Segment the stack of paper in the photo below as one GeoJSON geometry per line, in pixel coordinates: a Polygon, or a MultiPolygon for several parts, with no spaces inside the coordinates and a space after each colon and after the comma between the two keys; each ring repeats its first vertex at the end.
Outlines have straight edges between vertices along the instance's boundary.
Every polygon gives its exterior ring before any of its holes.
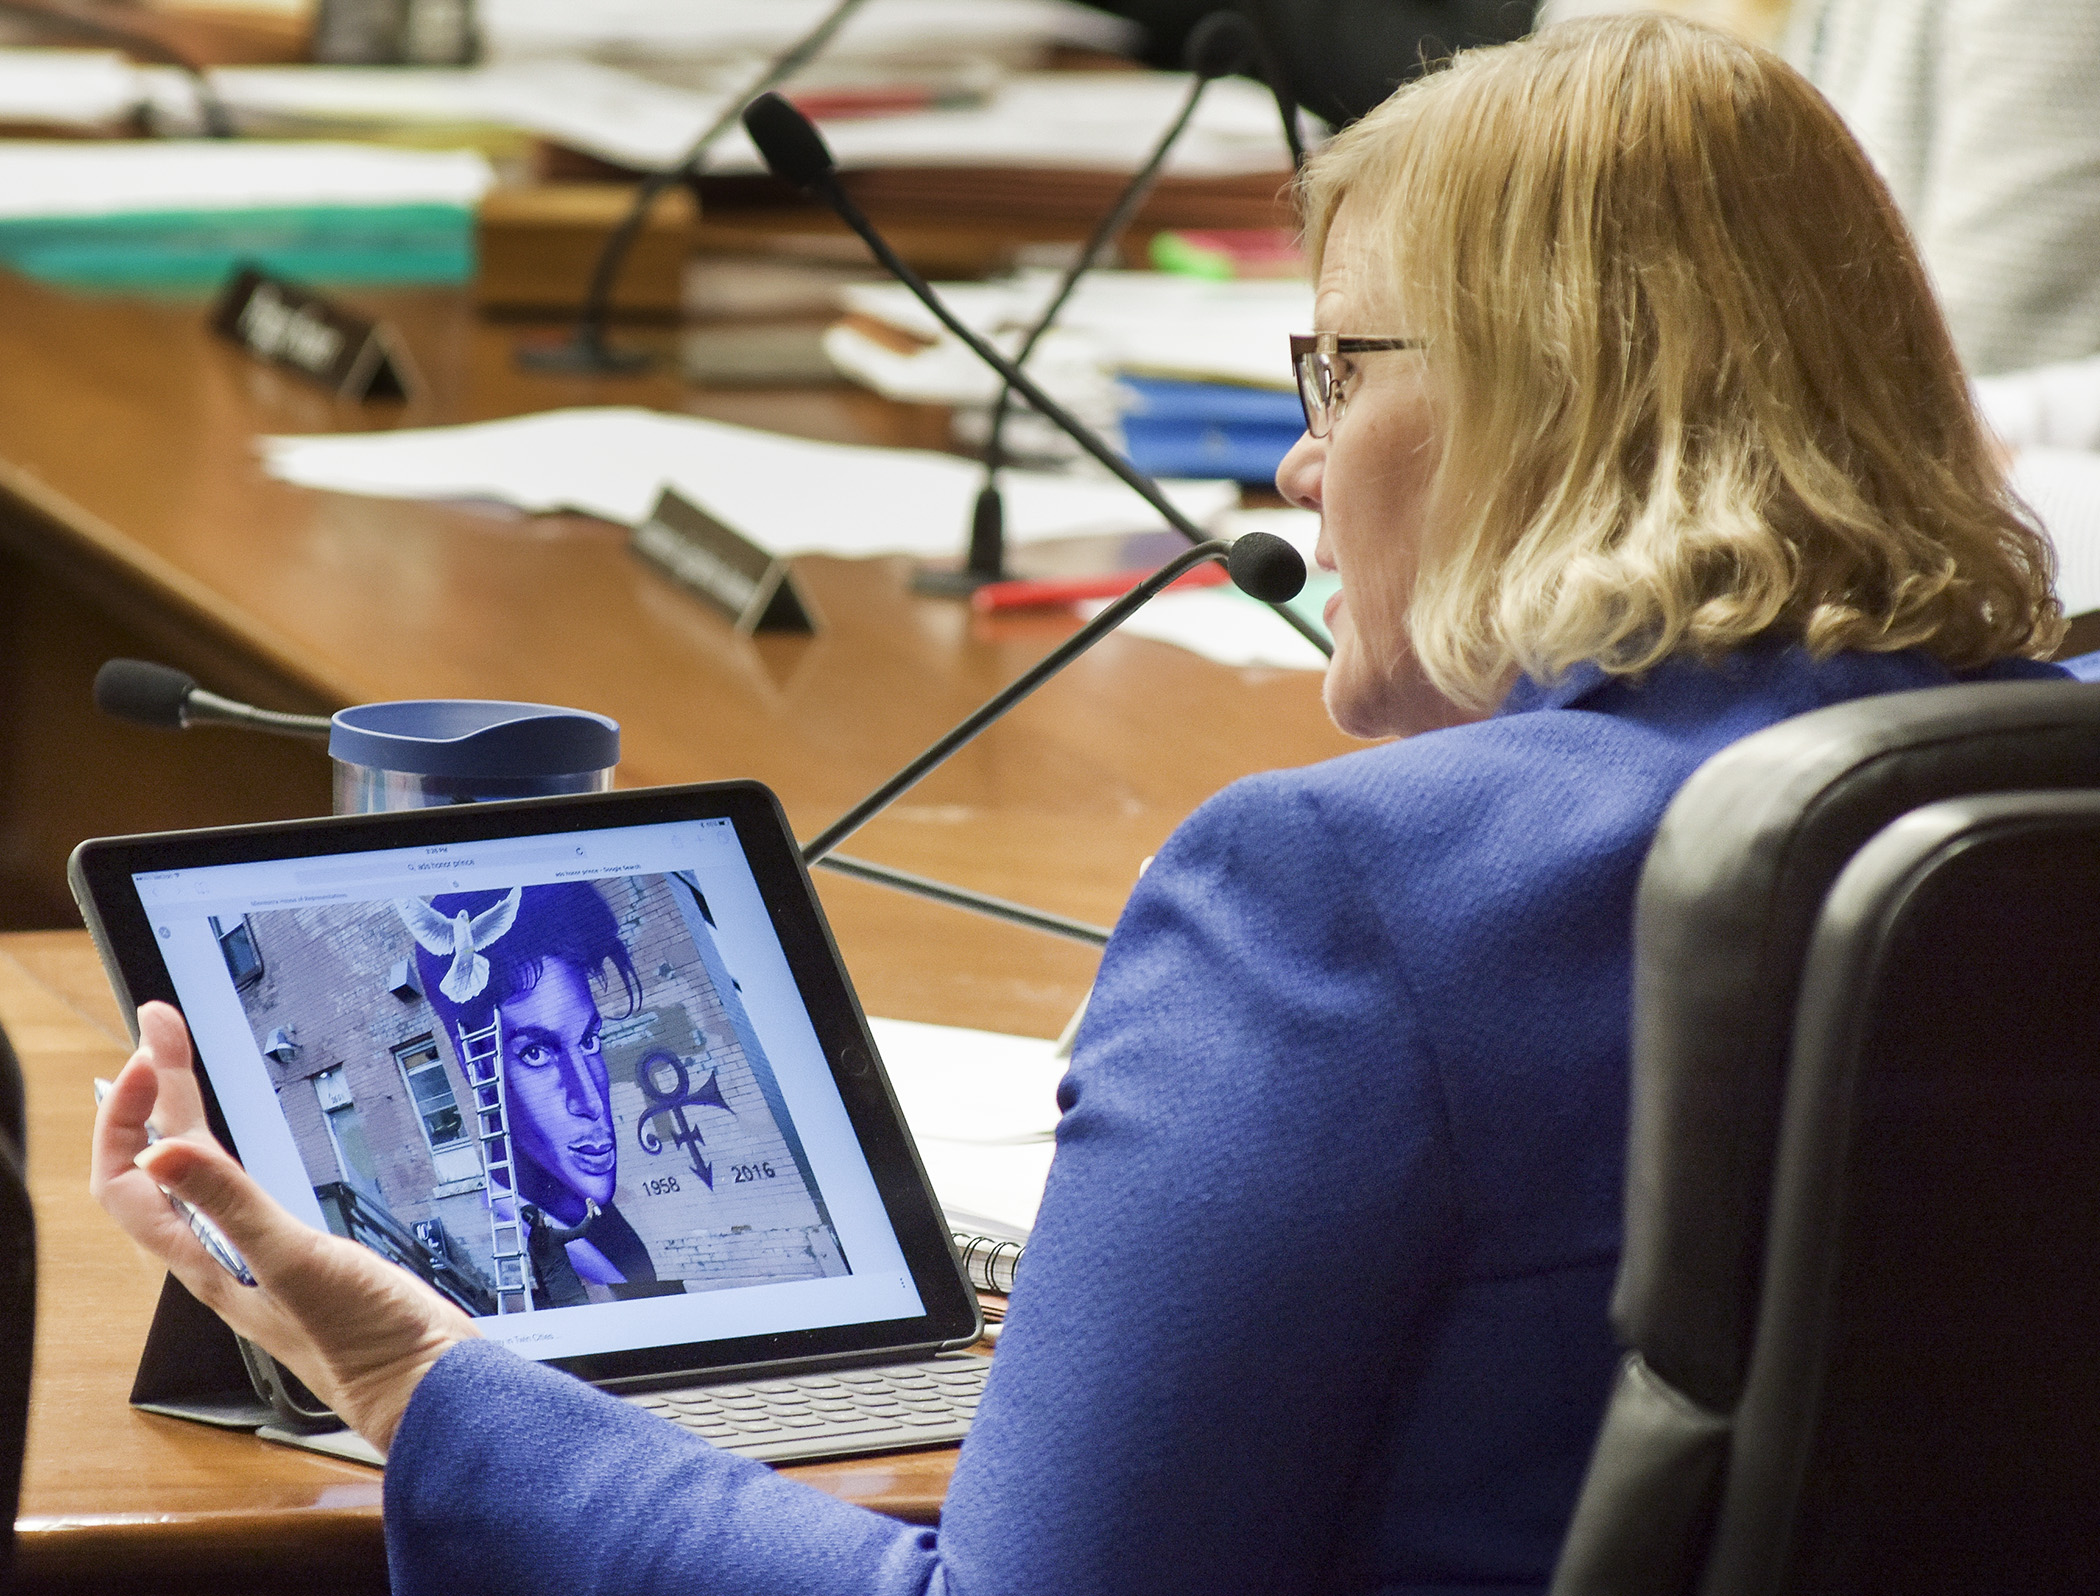
{"type": "MultiPolygon", "coordinates": [[[[1056,333],[1039,345],[1037,359],[1050,366],[1292,390],[1288,337],[1311,329],[1313,295],[1307,283],[1284,280],[1204,280],[1163,273],[1117,271],[1088,275],[1061,312],[1056,333]]],[[[924,341],[918,353],[904,356],[850,326],[834,329],[827,345],[842,370],[892,396],[955,404],[989,404],[998,381],[900,285],[862,283],[841,290],[841,308],[924,341]]],[[[1010,342],[1036,320],[1057,286],[1058,273],[1034,270],[999,283],[941,285],[941,291],[964,323],[983,335],[1010,342]]]]}
{"type": "MultiPolygon", "coordinates": [[[[719,86],[697,90],[664,84],[597,61],[529,56],[466,69],[304,68],[219,68],[211,79],[221,99],[242,124],[273,131],[313,128],[496,125],[531,133],[623,166],[649,169],[673,162],[729,108],[747,73],[728,73],[719,86]]],[[[980,103],[823,122],[824,133],[842,168],[853,173],[885,169],[1023,168],[1033,171],[1127,175],[1176,113],[1190,81],[1182,73],[1024,74],[994,80],[980,103]]],[[[1261,177],[1272,191],[1289,167],[1273,101],[1252,83],[1231,78],[1214,84],[1166,168],[1171,178],[1261,177]]],[[[760,174],[766,167],[739,126],[723,137],[707,161],[711,174],[760,174]]],[[[181,75],[159,70],[144,74],[158,114],[171,120],[194,113],[190,87],[181,75]]],[[[769,15],[770,7],[745,7],[753,16],[769,15]]],[[[885,8],[871,5],[861,16],[875,18],[885,8]]]]}
{"type": "Polygon", "coordinates": [[[118,52],[44,49],[0,49],[0,127],[105,132],[127,121],[141,108],[146,94],[139,74],[118,52]]]}
{"type": "MultiPolygon", "coordinates": [[[[632,526],[644,519],[666,485],[773,554],[859,557],[900,553],[937,557],[960,551],[982,472],[972,461],[932,452],[828,444],[641,408],[572,409],[464,426],[261,440],[266,466],[273,476],[310,487],[389,497],[496,500],[533,513],[574,510],[632,526]]],[[[1156,529],[1159,517],[1126,487],[1106,477],[1012,472],[1005,478],[1008,537],[1016,543],[1156,529]]],[[[1172,502],[1199,524],[1231,508],[1238,496],[1231,483],[1166,483],[1172,502]]]]}
{"type": "Polygon", "coordinates": [[[2010,477],[2012,489],[2032,508],[2052,537],[2058,556],[2057,591],[2066,614],[2074,616],[2100,610],[2100,454],[2067,449],[2024,449],[2016,455],[2010,477]]]}
{"type": "Polygon", "coordinates": [[[151,142],[0,142],[0,261],[30,275],[73,284],[116,286],[206,286],[224,279],[236,260],[254,260],[286,276],[322,281],[457,282],[472,272],[472,208],[493,178],[486,161],[468,152],[416,152],[337,144],[165,139],[151,142]]]}
{"type": "Polygon", "coordinates": [[[1022,1235],[1032,1228],[1054,1150],[1054,1132],[1060,1114],[1055,1095],[1066,1068],[1054,1041],[892,1019],[870,1018],[870,1026],[929,1177],[942,1204],[956,1219],[980,1218],[1022,1235]]]}
{"type": "MultiPolygon", "coordinates": [[[[492,60],[552,56],[643,63],[658,74],[679,69],[713,72],[723,63],[776,56],[817,24],[834,0],[598,0],[582,6],[571,0],[479,0],[478,17],[486,51],[492,60]]],[[[971,56],[1025,65],[1056,45],[1125,52],[1137,42],[1136,27],[1095,9],[1061,0],[881,0],[855,13],[825,51],[829,60],[886,60],[920,65],[971,56]]]]}
{"type": "MultiPolygon", "coordinates": [[[[1229,586],[1165,592],[1137,611],[1121,628],[1122,633],[1180,647],[1217,663],[1235,667],[1324,671],[1327,659],[1265,605],[1229,586]]],[[[1213,534],[1228,538],[1259,530],[1281,536],[1298,548],[1308,563],[1308,583],[1290,607],[1318,625],[1326,602],[1340,585],[1337,578],[1312,566],[1318,531],[1317,514],[1290,509],[1253,509],[1228,512],[1211,523],[1213,534]]],[[[1096,614],[1103,605],[1088,605],[1082,612],[1096,614]]]]}

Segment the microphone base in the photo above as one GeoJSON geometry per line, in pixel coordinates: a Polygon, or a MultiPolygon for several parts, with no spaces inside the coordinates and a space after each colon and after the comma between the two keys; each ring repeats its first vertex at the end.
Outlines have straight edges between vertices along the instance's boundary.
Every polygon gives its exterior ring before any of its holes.
{"type": "Polygon", "coordinates": [[[911,580],[912,591],[923,595],[968,600],[980,587],[1011,579],[1006,573],[976,571],[969,568],[922,566],[914,570],[911,580]]]}
{"type": "Polygon", "coordinates": [[[647,369],[656,358],[648,352],[613,349],[601,342],[572,339],[556,345],[523,345],[516,352],[516,362],[523,370],[551,374],[635,374],[647,369]]]}

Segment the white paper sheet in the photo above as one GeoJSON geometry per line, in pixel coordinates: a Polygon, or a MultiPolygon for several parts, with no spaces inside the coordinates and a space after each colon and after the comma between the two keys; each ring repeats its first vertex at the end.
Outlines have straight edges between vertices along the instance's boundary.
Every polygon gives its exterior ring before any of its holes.
{"type": "MultiPolygon", "coordinates": [[[[235,67],[214,70],[211,82],[236,117],[453,125],[483,123],[535,133],[628,167],[656,167],[675,161],[728,106],[742,79],[714,91],[673,87],[603,63],[573,59],[523,59],[463,69],[403,68],[235,67]]],[[[1022,73],[1000,80],[982,105],[826,121],[824,135],[843,169],[1012,166],[1129,173],[1177,112],[1190,80],[1183,73],[1022,73]]],[[[1272,98],[1248,80],[1215,82],[1167,165],[1172,176],[1227,176],[1288,171],[1288,159],[1272,98]]],[[[151,68],[139,75],[157,112],[176,124],[195,115],[193,90],[183,74],[151,68]]],[[[710,171],[750,174],[765,167],[739,126],[729,131],[709,155],[710,171]]]]}
{"type": "Polygon", "coordinates": [[[2066,614],[2074,616],[2100,609],[2100,453],[2058,449],[2025,449],[2017,455],[2010,475],[2013,488],[2038,514],[2056,546],[2059,564],[2057,590],[2066,614]]]}
{"type": "Polygon", "coordinates": [[[1052,1138],[1060,1114],[1054,1097],[1067,1065],[1054,1056],[1055,1041],[873,1017],[869,1025],[943,1208],[983,1216],[1020,1232],[1032,1227],[1054,1149],[1052,1138]]]}
{"type": "MultiPolygon", "coordinates": [[[[1037,361],[1068,372],[1089,360],[1101,369],[1290,390],[1294,385],[1288,354],[1288,336],[1311,329],[1313,293],[1309,284],[1294,280],[1210,281],[1157,272],[1097,272],[1084,279],[1060,314],[1055,333],[1039,347],[1037,361]]],[[[840,290],[841,307],[933,342],[914,356],[895,355],[881,373],[892,386],[940,394],[945,403],[987,402],[992,379],[905,289],[894,284],[854,284],[840,290]]],[[[1058,273],[1036,271],[1020,274],[1004,283],[941,285],[941,291],[964,324],[990,338],[1031,325],[1057,286],[1058,273]]],[[[861,352],[840,348],[849,363],[861,352]]],[[[873,371],[872,359],[857,363],[873,371]]]]}
{"type": "MultiPolygon", "coordinates": [[[[1178,646],[1214,662],[1234,667],[1324,671],[1327,658],[1264,605],[1228,587],[1166,592],[1139,610],[1119,629],[1122,633],[1178,646]]],[[[1313,567],[1312,558],[1320,526],[1317,514],[1288,507],[1232,510],[1210,524],[1214,535],[1231,538],[1256,530],[1280,536],[1297,548],[1308,564],[1308,583],[1292,607],[1317,623],[1326,599],[1339,585],[1335,578],[1313,567]]],[[[1105,603],[1080,606],[1082,614],[1098,613],[1105,603]]]]}
{"type": "Polygon", "coordinates": [[[0,141],[0,219],[95,216],[309,206],[473,205],[494,179],[481,155],[464,151],[425,152],[326,142],[265,142],[244,140],[0,141]]]}
{"type": "MultiPolygon", "coordinates": [[[[604,53],[697,57],[776,54],[815,25],[833,1],[827,0],[594,0],[586,6],[571,0],[480,0],[477,19],[489,56],[604,53]]],[[[991,53],[1061,44],[1104,50],[1119,50],[1136,43],[1137,30],[1130,23],[1066,0],[886,0],[860,9],[841,30],[828,53],[849,58],[991,53]]]]}
{"type": "Polygon", "coordinates": [[[1224,587],[1163,594],[1143,608],[1120,628],[1121,633],[1171,644],[1226,666],[1323,671],[1327,662],[1317,649],[1264,605],[1233,590],[1224,587]]]}
{"type": "MultiPolygon", "coordinates": [[[[938,556],[959,550],[981,477],[974,462],[938,453],[820,443],[696,418],[621,407],[564,410],[464,426],[259,440],[270,474],[305,486],[374,496],[501,501],[531,513],[575,510],[631,525],[643,520],[666,485],[772,553],[859,557],[896,553],[938,556]]],[[[1008,536],[1014,542],[1155,528],[1158,516],[1123,485],[1106,478],[1015,472],[1005,475],[1008,536]]],[[[1176,506],[1200,524],[1234,505],[1238,489],[1229,483],[1189,482],[1164,485],[1176,506]]]]}
{"type": "Polygon", "coordinates": [[[103,128],[130,116],[144,100],[144,87],[137,71],[116,51],[49,49],[0,49],[0,122],[103,128]]]}

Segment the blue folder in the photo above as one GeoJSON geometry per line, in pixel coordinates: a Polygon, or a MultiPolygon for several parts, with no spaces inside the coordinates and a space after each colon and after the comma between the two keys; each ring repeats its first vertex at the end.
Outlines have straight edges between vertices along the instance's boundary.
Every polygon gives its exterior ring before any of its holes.
{"type": "Polygon", "coordinates": [[[1120,380],[1130,402],[1122,421],[1126,451],[1133,464],[1151,475],[1232,479],[1267,484],[1303,429],[1302,410],[1295,392],[1228,385],[1127,377],[1120,380]]]}

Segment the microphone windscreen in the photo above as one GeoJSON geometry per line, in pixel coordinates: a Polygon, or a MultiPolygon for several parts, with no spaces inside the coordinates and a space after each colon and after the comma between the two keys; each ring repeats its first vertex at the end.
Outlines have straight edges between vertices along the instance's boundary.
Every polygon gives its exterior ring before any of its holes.
{"type": "Polygon", "coordinates": [[[1246,19],[1235,11],[1217,10],[1202,17],[1186,37],[1183,55],[1185,69],[1200,79],[1211,80],[1245,71],[1256,54],[1256,42],[1246,19]]]}
{"type": "Polygon", "coordinates": [[[809,191],[828,179],[835,170],[835,160],[820,133],[805,115],[779,93],[770,91],[755,98],[742,114],[744,127],[773,174],[801,190],[809,191]]]}
{"type": "Polygon", "coordinates": [[[1307,573],[1303,558],[1289,542],[1271,533],[1255,531],[1243,534],[1233,542],[1227,558],[1227,569],[1233,583],[1250,596],[1270,604],[1280,604],[1296,596],[1303,588],[1307,573]]]}
{"type": "Polygon", "coordinates": [[[166,729],[182,730],[184,704],[197,685],[189,675],[168,666],[132,659],[111,659],[101,666],[93,683],[93,698],[98,709],[114,717],[166,729]]]}

